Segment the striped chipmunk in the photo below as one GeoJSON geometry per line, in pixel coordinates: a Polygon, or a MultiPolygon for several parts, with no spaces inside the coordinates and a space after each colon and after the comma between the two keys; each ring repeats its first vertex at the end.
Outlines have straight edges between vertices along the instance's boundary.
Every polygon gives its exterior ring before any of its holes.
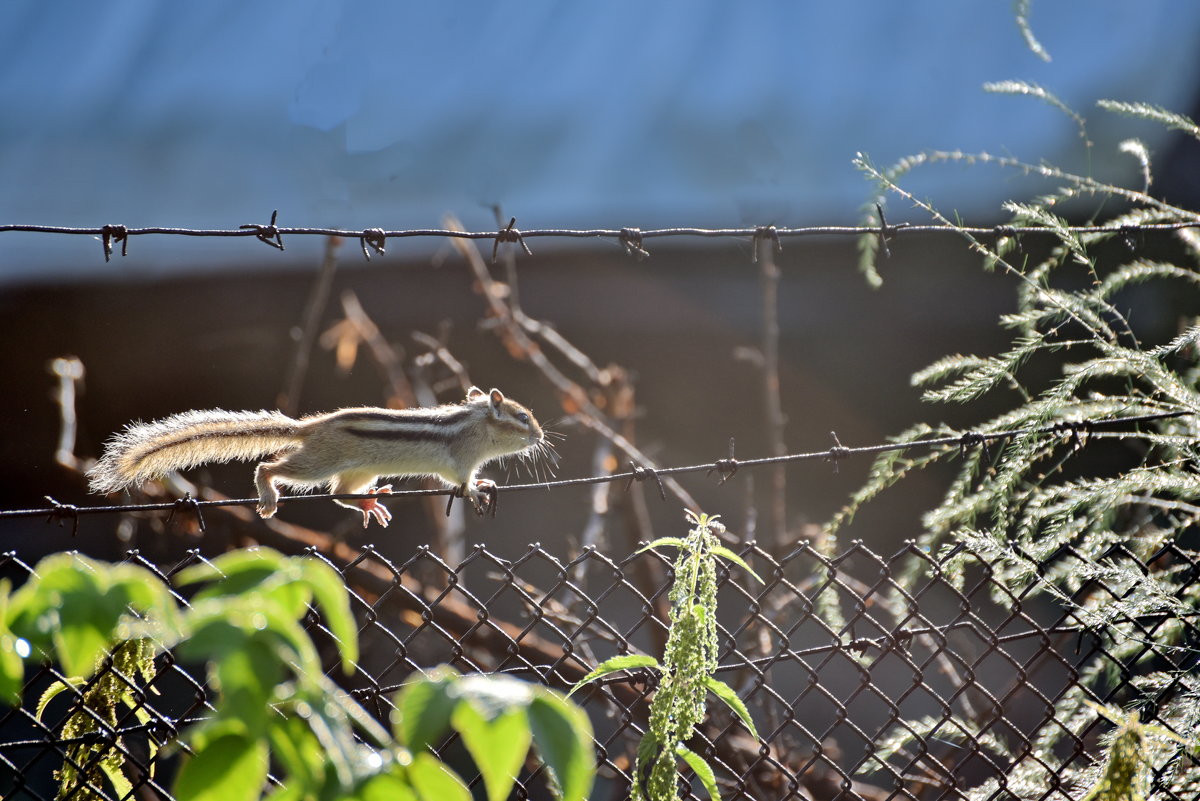
{"type": "MultiPolygon", "coordinates": [[[[258,514],[268,519],[277,513],[280,486],[301,490],[324,486],[333,494],[389,494],[392,486],[373,486],[379,477],[434,476],[458,490],[457,496],[469,498],[477,513],[495,507],[495,482],[476,477],[482,465],[508,456],[537,457],[550,449],[542,429],[531,411],[494,388],[487,393],[473,386],[462,403],[397,410],[367,407],[346,409],[294,419],[276,411],[233,412],[221,410],[188,411],[150,423],[133,423],[107,443],[102,457],[88,472],[92,492],[113,493],[174,471],[209,463],[272,457],[256,466],[255,482],[259,495],[258,514]]],[[[365,529],[373,518],[385,528],[392,513],[374,497],[335,502],[361,512],[365,529]]]]}

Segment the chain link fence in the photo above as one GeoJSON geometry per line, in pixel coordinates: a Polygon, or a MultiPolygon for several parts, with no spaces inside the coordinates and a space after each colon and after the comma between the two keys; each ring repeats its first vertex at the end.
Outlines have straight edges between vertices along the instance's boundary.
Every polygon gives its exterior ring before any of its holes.
{"type": "MultiPolygon", "coordinates": [[[[1082,795],[1102,756],[1108,723],[1061,713],[1066,699],[1081,697],[1103,704],[1137,705],[1143,721],[1179,728],[1169,711],[1182,694],[1194,693],[1200,631],[1195,618],[1149,615],[1096,629],[1080,610],[1122,598],[1134,591],[1125,580],[1085,580],[1066,602],[1038,578],[1050,563],[1084,563],[1069,546],[1037,561],[1022,587],[998,580],[995,564],[963,547],[937,557],[914,543],[886,556],[857,541],[835,556],[805,542],[778,559],[753,543],[737,549],[766,582],[760,586],[736,567],[720,566],[720,678],[736,689],[748,706],[763,740],[757,742],[737,720],[715,706],[690,746],[715,766],[723,799],[843,799],[1074,798],[1082,795]]],[[[550,548],[534,545],[512,560],[479,546],[454,566],[424,547],[400,565],[365,547],[355,559],[332,562],[345,579],[360,628],[362,659],[353,677],[329,671],[362,706],[384,721],[393,712],[392,696],[414,672],[447,662],[461,671],[503,672],[566,689],[608,656],[639,652],[660,655],[671,562],[653,550],[618,561],[593,549],[565,562],[550,548]]],[[[158,674],[148,685],[107,665],[91,681],[126,682],[141,704],[111,724],[97,711],[92,732],[64,731],[88,689],[76,686],[40,708],[39,697],[64,676],[51,664],[28,673],[23,707],[0,710],[0,789],[5,799],[48,801],[57,795],[53,774],[82,742],[120,751],[134,799],[165,799],[185,745],[178,732],[209,714],[207,677],[198,666],[181,663],[168,650],[157,658],[158,674]]],[[[593,799],[628,798],[636,745],[645,728],[652,673],[609,676],[574,695],[593,717],[599,775],[593,799]]],[[[1123,572],[1173,571],[1184,589],[1200,581],[1200,557],[1174,543],[1149,556],[1118,545],[1104,557],[1123,572]]],[[[1179,796],[1180,775],[1200,773],[1196,759],[1182,750],[1153,777],[1161,798],[1200,799],[1200,780],[1193,794],[1179,796]]],[[[155,565],[131,551],[126,559],[155,571],[164,582],[204,557],[194,552],[177,564],[155,565]]],[[[517,784],[517,798],[549,798],[544,782],[533,766],[517,784]]],[[[15,552],[0,559],[0,572],[20,583],[32,570],[15,552]]],[[[306,626],[334,664],[331,636],[313,611],[306,626]]],[[[115,799],[109,787],[89,785],[75,789],[70,800],[115,799]]],[[[472,776],[453,738],[440,745],[439,756],[472,776]]],[[[687,798],[705,797],[698,785],[684,788],[687,798]]]]}

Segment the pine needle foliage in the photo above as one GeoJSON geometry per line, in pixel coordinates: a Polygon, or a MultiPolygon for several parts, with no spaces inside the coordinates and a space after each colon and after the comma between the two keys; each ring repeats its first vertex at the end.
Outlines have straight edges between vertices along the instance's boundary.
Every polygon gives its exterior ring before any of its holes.
{"type": "MultiPolygon", "coordinates": [[[[1080,683],[1055,699],[1054,716],[1029,736],[1035,747],[1021,746],[964,707],[942,716],[908,722],[889,735],[874,758],[882,762],[926,737],[977,740],[1008,773],[965,791],[970,798],[1045,799],[1048,786],[1072,787],[1089,800],[1195,797],[1200,769],[1200,695],[1194,674],[1166,671],[1145,653],[1183,653],[1177,664],[1196,664],[1195,620],[1200,619],[1200,584],[1171,553],[1196,557],[1200,543],[1200,323],[1186,319],[1164,337],[1160,305],[1166,297],[1189,296],[1200,303],[1200,233],[1183,227],[1149,258],[1130,229],[1149,222],[1200,226],[1200,214],[1149,195],[1152,176],[1148,150],[1126,140],[1113,148],[1115,159],[1132,152],[1142,165],[1141,188],[1124,187],[1054,167],[983,153],[932,150],[879,169],[861,154],[855,163],[878,187],[866,209],[896,196],[961,234],[988,270],[1000,270],[1013,281],[1016,309],[997,320],[1011,342],[998,354],[954,354],[939,359],[912,377],[927,403],[973,406],[985,397],[1003,409],[969,428],[977,434],[1016,430],[1028,432],[986,449],[951,447],[878,457],[864,485],[826,527],[831,540],[865,503],[922,469],[942,463],[954,472],[940,503],[923,515],[919,542],[930,554],[955,555],[939,564],[960,586],[970,568],[990,562],[997,603],[1038,595],[1062,607],[1103,641],[1094,660],[1082,666],[1080,683]],[[1054,245],[1033,258],[1012,234],[985,243],[900,184],[912,170],[936,164],[986,165],[1027,176],[1039,185],[1032,199],[1004,204],[1012,226],[1045,228],[1054,245]],[[1063,762],[1064,745],[1109,730],[1105,753],[1063,762]],[[1090,233],[1072,231],[1062,211],[1090,208],[1088,223],[1119,229],[1090,233]],[[1161,413],[1179,415],[1152,423],[1123,424],[1122,419],[1161,413]],[[1105,711],[1094,701],[1136,708],[1142,715],[1105,711]],[[1134,665],[1133,675],[1118,675],[1117,664],[1134,665]]],[[[1182,115],[1145,104],[1101,101],[1098,108],[1167,126],[1200,140],[1200,127],[1182,115]]],[[[1067,112],[1084,132],[1084,120],[1039,86],[1005,81],[991,90],[1037,98],[1067,112]]],[[[896,436],[897,442],[969,433],[948,425],[919,424],[896,436]]],[[[891,602],[901,617],[906,589],[927,578],[927,564],[915,562],[891,602]]],[[[875,235],[862,241],[863,272],[877,284],[875,235]]]]}

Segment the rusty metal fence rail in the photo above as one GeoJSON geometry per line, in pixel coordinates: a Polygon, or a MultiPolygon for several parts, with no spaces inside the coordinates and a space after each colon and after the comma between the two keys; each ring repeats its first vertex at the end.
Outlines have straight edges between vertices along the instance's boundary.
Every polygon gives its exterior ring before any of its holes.
{"type": "MultiPolygon", "coordinates": [[[[1066,602],[1045,590],[1035,569],[1022,587],[1000,582],[990,562],[963,548],[937,556],[914,544],[886,556],[857,541],[836,556],[805,543],[779,559],[752,543],[739,552],[765,580],[764,586],[720,567],[720,678],[738,691],[757,722],[758,742],[731,716],[712,706],[703,730],[690,745],[716,768],[723,799],[842,799],[1079,798],[1081,777],[1101,759],[1106,722],[1061,713],[1071,698],[1138,708],[1142,719],[1170,729],[1180,724],[1169,712],[1181,695],[1194,691],[1200,641],[1197,617],[1154,615],[1128,619],[1098,630],[1079,611],[1132,593],[1128,584],[1086,580],[1066,602]]],[[[618,653],[657,652],[666,634],[660,611],[670,582],[670,561],[651,550],[619,562],[593,549],[565,562],[552,549],[534,545],[512,560],[478,546],[457,566],[422,548],[400,565],[365,547],[355,559],[331,562],[344,576],[360,628],[362,656],[358,671],[348,679],[329,671],[367,710],[386,721],[393,696],[413,672],[446,663],[462,671],[504,672],[564,689],[599,662],[618,653]]],[[[98,714],[96,731],[73,737],[62,728],[83,698],[82,689],[62,693],[42,711],[35,706],[45,689],[63,677],[52,664],[28,673],[23,707],[0,709],[0,790],[5,798],[51,801],[56,791],[52,776],[80,737],[123,752],[133,799],[165,799],[182,752],[179,731],[208,714],[205,673],[166,654],[158,656],[158,675],[147,687],[124,675],[143,707],[111,726],[98,714]]],[[[613,675],[575,695],[593,717],[599,775],[593,799],[627,799],[635,747],[644,729],[652,674],[613,675]]],[[[1175,543],[1149,555],[1118,545],[1105,560],[1134,571],[1171,569],[1183,588],[1200,581],[1200,554],[1175,543]]],[[[1200,766],[1183,750],[1154,776],[1156,793],[1200,766]]],[[[193,552],[177,564],[155,565],[131,551],[127,559],[155,571],[163,581],[204,557],[193,552]]],[[[0,557],[0,574],[20,583],[32,570],[16,552],[0,557]]],[[[536,771],[520,778],[517,798],[549,797],[536,771]]],[[[1083,560],[1068,546],[1034,562],[1040,567],[1083,560]]],[[[306,622],[318,645],[333,648],[314,611],[306,622]]],[[[108,787],[87,786],[72,799],[114,799],[108,787]]],[[[1200,785],[1192,796],[1165,789],[1158,798],[1200,799],[1200,785]]],[[[458,746],[450,739],[438,752],[452,762],[458,746]]],[[[705,795],[698,785],[684,790],[696,799],[705,795]]]]}

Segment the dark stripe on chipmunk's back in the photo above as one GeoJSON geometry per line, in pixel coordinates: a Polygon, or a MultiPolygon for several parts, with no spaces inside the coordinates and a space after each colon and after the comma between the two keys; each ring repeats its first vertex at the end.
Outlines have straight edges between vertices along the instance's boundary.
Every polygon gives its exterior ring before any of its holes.
{"type": "Polygon", "coordinates": [[[443,441],[448,442],[454,439],[455,431],[421,426],[415,426],[408,428],[395,427],[374,429],[349,426],[344,429],[347,433],[363,438],[398,441],[443,441]]]}
{"type": "Polygon", "coordinates": [[[471,411],[464,408],[454,408],[447,410],[414,408],[404,411],[402,415],[376,412],[358,412],[341,415],[341,421],[350,424],[344,430],[349,433],[363,438],[407,441],[418,440],[451,441],[457,434],[457,424],[466,420],[471,411]],[[379,427],[365,425],[356,427],[355,423],[375,424],[379,427]]]}
{"type": "Polygon", "coordinates": [[[448,409],[441,409],[434,407],[415,407],[395,412],[365,411],[337,413],[337,419],[347,423],[378,423],[390,425],[417,424],[444,424],[448,425],[462,421],[470,414],[470,410],[462,407],[452,407],[448,409]]]}
{"type": "MultiPolygon", "coordinates": [[[[225,439],[263,437],[277,436],[282,438],[286,438],[296,434],[293,428],[282,426],[268,426],[238,431],[222,430],[193,434],[173,440],[167,440],[151,448],[138,452],[139,458],[147,458],[162,451],[190,444],[194,442],[213,439],[225,439]]],[[[298,442],[293,447],[300,446],[298,442]]]]}

